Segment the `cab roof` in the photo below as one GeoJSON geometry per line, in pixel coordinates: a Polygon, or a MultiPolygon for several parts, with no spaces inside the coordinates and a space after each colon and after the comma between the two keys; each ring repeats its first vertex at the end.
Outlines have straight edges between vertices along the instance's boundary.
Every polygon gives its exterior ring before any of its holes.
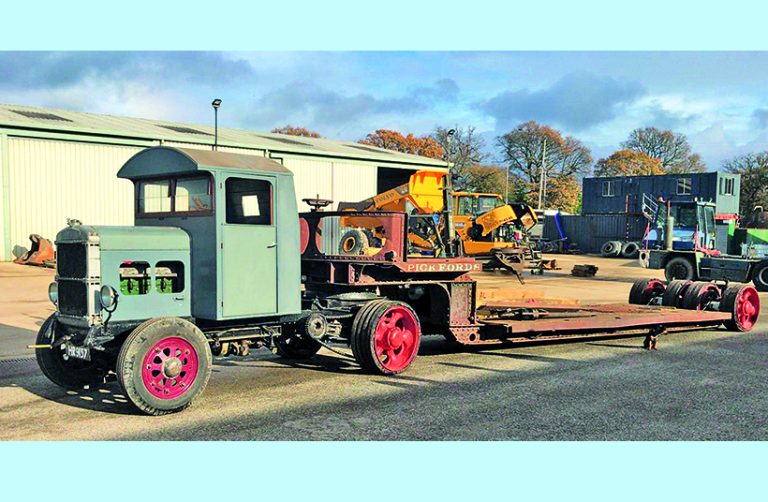
{"type": "Polygon", "coordinates": [[[262,173],[286,175],[291,176],[291,172],[281,164],[265,157],[204,150],[169,147],[152,147],[138,152],[125,163],[118,172],[117,176],[121,178],[136,179],[168,175],[188,174],[200,171],[214,172],[218,170],[233,170],[250,171],[255,174],[262,173]]]}

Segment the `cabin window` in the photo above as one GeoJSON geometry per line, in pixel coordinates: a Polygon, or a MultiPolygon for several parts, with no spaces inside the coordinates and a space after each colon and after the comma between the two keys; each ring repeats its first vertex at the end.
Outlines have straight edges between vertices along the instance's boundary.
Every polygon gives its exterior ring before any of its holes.
{"type": "Polygon", "coordinates": [[[120,278],[120,293],[125,296],[144,295],[148,294],[150,289],[151,272],[149,263],[142,261],[124,261],[120,266],[119,274],[120,278]]]}
{"type": "Polygon", "coordinates": [[[155,288],[157,292],[163,294],[178,293],[184,291],[184,266],[182,262],[178,261],[161,261],[156,263],[155,270],[155,288]]]}
{"type": "Polygon", "coordinates": [[[677,185],[676,194],[679,195],[692,195],[692,182],[691,178],[679,178],[677,181],[677,185]]]}
{"type": "Polygon", "coordinates": [[[602,197],[615,197],[615,181],[611,180],[612,181],[602,181],[602,197]]]}
{"type": "Polygon", "coordinates": [[[458,207],[457,214],[464,216],[468,215],[472,215],[472,201],[470,197],[466,196],[462,196],[458,198],[458,207]]]}
{"type": "Polygon", "coordinates": [[[727,195],[732,196],[735,192],[735,180],[732,178],[720,178],[720,195],[727,195]]]}
{"type": "Polygon", "coordinates": [[[273,207],[272,200],[273,192],[271,183],[265,180],[238,178],[227,178],[226,183],[226,222],[231,224],[272,225],[272,211],[273,207]]]}
{"type": "Polygon", "coordinates": [[[210,211],[212,207],[211,204],[210,183],[208,178],[189,178],[176,180],[174,202],[174,212],[189,212],[210,211]]]}
{"type": "Polygon", "coordinates": [[[212,213],[212,187],[211,178],[207,176],[197,176],[140,181],[137,185],[137,216],[174,215],[179,212],[181,216],[201,215],[208,215],[212,213]]]}
{"type": "Polygon", "coordinates": [[[158,180],[156,181],[147,181],[141,182],[139,186],[138,207],[138,212],[147,214],[154,213],[165,213],[170,212],[172,207],[171,190],[171,180],[158,180]]]}

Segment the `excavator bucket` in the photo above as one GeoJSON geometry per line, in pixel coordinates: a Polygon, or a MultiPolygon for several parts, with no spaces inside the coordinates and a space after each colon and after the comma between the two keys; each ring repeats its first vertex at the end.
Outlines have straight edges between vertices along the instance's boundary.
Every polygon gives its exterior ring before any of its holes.
{"type": "Polygon", "coordinates": [[[29,238],[31,242],[30,249],[23,255],[14,261],[14,263],[21,264],[52,267],[55,259],[55,252],[54,247],[50,240],[44,238],[36,234],[31,234],[29,238]]]}
{"type": "Polygon", "coordinates": [[[494,230],[506,224],[517,220],[518,216],[511,205],[505,204],[483,214],[477,217],[476,223],[482,227],[482,236],[485,237],[494,230]]]}

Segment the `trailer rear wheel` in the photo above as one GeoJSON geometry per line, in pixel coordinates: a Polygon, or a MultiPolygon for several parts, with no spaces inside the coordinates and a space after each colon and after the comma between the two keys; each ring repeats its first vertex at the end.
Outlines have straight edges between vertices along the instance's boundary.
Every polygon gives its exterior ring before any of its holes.
{"type": "Polygon", "coordinates": [[[713,283],[699,282],[695,282],[688,287],[682,299],[682,308],[692,310],[703,310],[707,304],[713,301],[719,301],[721,298],[721,291],[719,287],[713,283]]]}
{"type": "Polygon", "coordinates": [[[163,415],[183,410],[190,405],[192,401],[206,386],[211,373],[212,357],[209,343],[199,328],[187,321],[179,318],[158,318],[147,321],[136,328],[126,339],[120,351],[116,370],[118,379],[127,396],[142,412],[152,415],[163,415]]]}
{"type": "Polygon", "coordinates": [[[363,306],[354,317],[351,335],[351,348],[356,361],[366,370],[383,374],[397,374],[408,368],[418,353],[421,331],[418,317],[411,307],[404,303],[386,300],[375,300],[363,306]]]}
{"type": "Polygon", "coordinates": [[[662,305],[670,307],[681,307],[683,298],[687,290],[693,283],[693,281],[687,280],[674,280],[669,282],[662,298],[662,305]]]}
{"type": "Polygon", "coordinates": [[[720,306],[720,311],[731,312],[732,318],[724,323],[725,328],[732,331],[739,331],[744,332],[749,331],[756,325],[760,310],[760,301],[759,296],[756,290],[750,286],[732,286],[727,288],[724,294],[720,306]]]}
{"type": "Polygon", "coordinates": [[[752,281],[757,291],[764,292],[768,291],[768,260],[758,263],[754,268],[752,274],[752,281]]]}
{"type": "Polygon", "coordinates": [[[634,282],[629,294],[628,302],[631,304],[642,305],[647,305],[654,298],[664,294],[666,287],[662,281],[658,279],[642,279],[634,282]]]}
{"type": "Polygon", "coordinates": [[[695,271],[693,263],[688,259],[681,256],[672,258],[668,261],[665,267],[665,276],[668,281],[677,280],[695,280],[695,271]]]}
{"type": "MultiPolygon", "coordinates": [[[[35,354],[37,363],[44,375],[53,383],[63,388],[81,388],[85,385],[96,383],[102,380],[106,371],[100,370],[94,362],[74,359],[64,359],[62,346],[47,348],[35,348],[35,354]]],[[[54,313],[43,323],[36,337],[35,345],[48,345],[55,341],[56,318],[54,313]]]]}

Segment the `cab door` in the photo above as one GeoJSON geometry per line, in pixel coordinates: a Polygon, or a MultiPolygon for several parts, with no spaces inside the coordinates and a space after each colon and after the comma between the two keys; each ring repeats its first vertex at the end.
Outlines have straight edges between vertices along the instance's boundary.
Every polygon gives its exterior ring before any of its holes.
{"type": "Polygon", "coordinates": [[[277,313],[277,238],[274,209],[275,205],[275,178],[267,176],[254,176],[244,177],[230,176],[224,181],[225,211],[221,230],[222,286],[222,314],[224,318],[250,317],[277,313]]]}

